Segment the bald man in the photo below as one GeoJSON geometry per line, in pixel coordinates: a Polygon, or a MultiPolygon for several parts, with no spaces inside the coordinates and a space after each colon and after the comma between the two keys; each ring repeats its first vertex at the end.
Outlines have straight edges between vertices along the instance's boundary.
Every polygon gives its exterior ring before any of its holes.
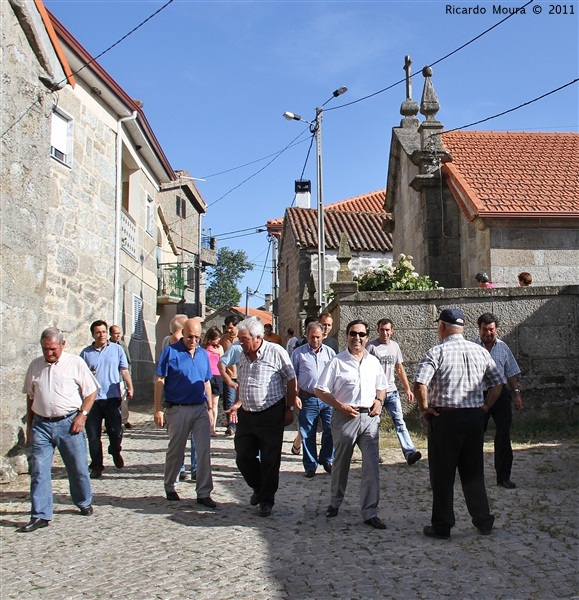
{"type": "Polygon", "coordinates": [[[183,459],[189,432],[192,432],[198,457],[196,486],[197,503],[209,508],[215,508],[216,504],[210,497],[213,487],[210,458],[210,420],[209,416],[211,393],[210,380],[212,376],[207,352],[199,346],[201,334],[201,323],[199,318],[185,320],[183,327],[183,337],[174,344],[169,345],[163,350],[157,366],[155,388],[155,423],[162,428],[166,419],[169,441],[165,464],[164,483],[167,500],[176,501],[181,500],[175,489],[183,459]]]}

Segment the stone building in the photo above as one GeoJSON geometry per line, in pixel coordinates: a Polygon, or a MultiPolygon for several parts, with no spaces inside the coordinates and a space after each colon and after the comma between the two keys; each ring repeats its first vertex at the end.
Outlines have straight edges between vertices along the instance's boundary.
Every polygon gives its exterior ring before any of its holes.
{"type": "Polygon", "coordinates": [[[424,68],[425,83],[420,106],[411,99],[410,60],[407,56],[407,99],[401,106],[402,122],[392,130],[385,209],[392,218],[385,222],[387,232],[392,233],[394,254],[404,253],[412,255],[416,269],[446,287],[476,287],[475,273],[486,270],[496,286],[516,286],[518,272],[527,271],[533,275],[533,285],[562,285],[579,281],[579,134],[476,131],[444,131],[444,125],[435,118],[440,107],[431,79],[431,69],[424,68]],[[422,123],[416,116],[419,111],[426,117],[422,123]]]}
{"type": "MultiPolygon", "coordinates": [[[[317,239],[317,210],[305,207],[287,208],[284,219],[269,220],[266,225],[269,233],[279,238],[278,268],[279,286],[277,307],[278,331],[285,333],[290,326],[298,334],[306,317],[318,314],[321,304],[315,283],[318,269],[317,239]]],[[[326,246],[325,251],[325,271],[328,286],[336,280],[339,267],[338,252],[342,235],[346,234],[351,254],[349,266],[354,275],[374,267],[392,262],[392,237],[383,231],[384,221],[387,217],[382,208],[385,195],[385,189],[373,192],[328,205],[324,209],[326,246]]]]}
{"type": "Polygon", "coordinates": [[[201,252],[200,217],[207,207],[187,172],[174,173],[144,114],[141,103],[131,98],[46,9],[41,1],[9,0],[2,8],[2,141],[2,314],[1,417],[0,456],[4,456],[22,440],[22,420],[26,404],[20,390],[27,365],[39,352],[38,336],[44,327],[57,326],[65,332],[68,351],[78,352],[91,341],[90,323],[98,318],[120,326],[131,353],[136,399],[152,398],[157,319],[165,309],[159,264],[176,263],[181,271],[193,268],[188,281],[178,280],[179,300],[193,315],[204,308],[203,264],[215,260],[214,249],[201,252]],[[178,200],[183,223],[176,225],[166,206],[176,208],[178,200]]]}

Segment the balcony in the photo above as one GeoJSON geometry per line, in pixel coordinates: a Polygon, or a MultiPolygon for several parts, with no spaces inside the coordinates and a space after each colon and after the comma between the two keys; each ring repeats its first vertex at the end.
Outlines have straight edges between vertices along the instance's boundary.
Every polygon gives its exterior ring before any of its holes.
{"type": "Polygon", "coordinates": [[[206,235],[202,235],[201,240],[201,256],[200,254],[201,261],[204,266],[215,266],[217,263],[216,255],[217,253],[216,249],[217,241],[215,237],[208,236],[206,235]]]}
{"type": "Polygon", "coordinates": [[[158,264],[158,281],[157,304],[176,304],[184,301],[184,295],[186,284],[185,278],[187,273],[187,267],[183,265],[175,263],[158,264]]]}
{"type": "Polygon", "coordinates": [[[137,230],[136,223],[129,214],[122,210],[121,215],[121,248],[126,251],[129,255],[135,259],[137,259],[137,230]]]}

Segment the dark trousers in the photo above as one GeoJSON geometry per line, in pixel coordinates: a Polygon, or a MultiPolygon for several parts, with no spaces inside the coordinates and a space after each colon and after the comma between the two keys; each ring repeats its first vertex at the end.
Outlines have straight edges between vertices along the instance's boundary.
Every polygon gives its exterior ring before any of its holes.
{"type": "Polygon", "coordinates": [[[90,468],[100,469],[104,468],[103,461],[103,450],[101,438],[102,434],[102,423],[104,419],[106,429],[109,441],[108,453],[114,456],[120,454],[122,447],[122,434],[123,436],[121,413],[121,398],[110,398],[105,400],[97,400],[95,401],[87,418],[85,427],[89,446],[89,451],[91,459],[90,468]]]}
{"type": "Polygon", "coordinates": [[[428,455],[431,486],[433,495],[432,524],[436,531],[442,534],[448,534],[455,523],[453,503],[455,475],[458,468],[465,500],[473,525],[482,530],[491,530],[495,518],[490,513],[484,479],[483,445],[484,439],[484,417],[481,409],[457,409],[440,412],[438,417],[432,416],[429,423],[428,446],[428,455]]]}
{"type": "Polygon", "coordinates": [[[494,462],[497,479],[497,483],[501,483],[510,479],[513,460],[513,454],[510,437],[510,430],[512,423],[512,408],[510,390],[504,385],[502,391],[496,402],[485,415],[484,424],[484,429],[486,432],[489,420],[492,416],[496,429],[494,441],[494,462]]]}
{"type": "Polygon", "coordinates": [[[242,407],[238,411],[238,422],[234,441],[236,453],[236,463],[247,484],[257,493],[259,503],[274,505],[275,494],[278,488],[284,428],[285,398],[270,407],[260,412],[253,412],[245,411],[242,407]]]}

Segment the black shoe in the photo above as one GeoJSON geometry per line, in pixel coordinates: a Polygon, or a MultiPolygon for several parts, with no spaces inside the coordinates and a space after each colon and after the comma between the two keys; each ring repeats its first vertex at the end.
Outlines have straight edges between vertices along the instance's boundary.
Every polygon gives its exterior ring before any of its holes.
{"type": "Polygon", "coordinates": [[[172,501],[178,501],[181,499],[180,498],[177,492],[173,491],[168,491],[167,490],[166,495],[167,500],[172,501]]]}
{"type": "Polygon", "coordinates": [[[232,436],[234,435],[234,431],[231,427],[227,427],[226,432],[225,430],[225,435],[228,436],[232,436]]]}
{"type": "Polygon", "coordinates": [[[101,477],[103,472],[103,468],[93,468],[91,469],[90,470],[90,479],[96,479],[101,477]]]}
{"type": "Polygon", "coordinates": [[[423,529],[423,533],[425,536],[437,539],[450,539],[450,533],[442,533],[438,531],[432,526],[425,526],[423,529]]]}
{"type": "Polygon", "coordinates": [[[196,503],[204,506],[208,508],[214,508],[218,505],[210,498],[212,497],[205,497],[201,498],[197,498],[196,503]]]}
{"type": "Polygon", "coordinates": [[[79,508],[80,512],[80,515],[85,516],[89,516],[93,515],[94,511],[92,505],[90,505],[86,507],[81,507],[79,508]]]}
{"type": "Polygon", "coordinates": [[[308,478],[313,478],[315,475],[315,471],[311,470],[309,470],[305,472],[305,477],[308,478]]]}
{"type": "Polygon", "coordinates": [[[330,505],[326,508],[325,516],[328,518],[336,517],[338,514],[339,509],[330,505]]]}
{"type": "Polygon", "coordinates": [[[377,529],[386,529],[386,525],[384,523],[379,517],[375,516],[369,519],[365,520],[364,523],[377,529]]]}
{"type": "Polygon", "coordinates": [[[259,503],[259,498],[258,494],[254,492],[251,497],[250,500],[250,505],[253,506],[257,506],[259,503]]]}
{"type": "Polygon", "coordinates": [[[414,451],[408,455],[406,459],[408,465],[412,465],[414,464],[422,458],[422,454],[418,451],[414,451]]]}
{"type": "Polygon", "coordinates": [[[133,427],[131,423],[127,422],[124,425],[125,429],[132,429],[133,427]]]}
{"type": "Polygon", "coordinates": [[[331,473],[332,471],[332,463],[328,462],[327,462],[322,465],[326,473],[331,473]]]}
{"type": "Polygon", "coordinates": [[[492,528],[490,529],[478,529],[480,535],[486,536],[491,535],[492,529],[492,528]]]}
{"type": "Polygon", "coordinates": [[[270,504],[264,503],[260,503],[260,505],[259,516],[266,517],[270,516],[272,512],[272,507],[270,504]]]}
{"type": "Polygon", "coordinates": [[[124,467],[125,464],[122,456],[120,453],[113,455],[113,460],[115,467],[119,469],[124,467]]]}
{"type": "Polygon", "coordinates": [[[506,489],[514,489],[517,487],[516,484],[509,479],[506,480],[501,482],[500,481],[497,485],[502,487],[506,489]]]}
{"type": "Polygon", "coordinates": [[[38,518],[31,518],[31,520],[25,525],[19,528],[17,532],[23,533],[32,532],[40,528],[48,527],[49,521],[44,519],[38,518]]]}
{"type": "Polygon", "coordinates": [[[181,471],[179,474],[179,481],[185,481],[187,479],[187,475],[185,471],[181,471]]]}

